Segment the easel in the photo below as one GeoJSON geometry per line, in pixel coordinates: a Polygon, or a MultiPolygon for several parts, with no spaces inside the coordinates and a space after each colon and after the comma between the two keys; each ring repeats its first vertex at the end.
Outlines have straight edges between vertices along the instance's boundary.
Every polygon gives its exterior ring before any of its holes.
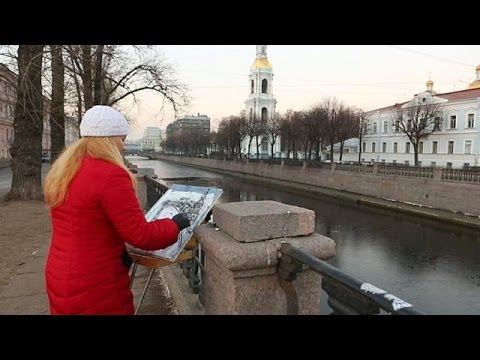
{"type": "Polygon", "coordinates": [[[154,273],[159,268],[178,263],[194,258],[195,254],[195,249],[198,243],[197,239],[193,235],[189,242],[187,243],[182,251],[174,261],[172,261],[165,259],[135,252],[130,249],[129,254],[133,260],[130,283],[130,289],[132,287],[138,265],[140,265],[151,269],[148,278],[138,302],[135,312],[135,316],[137,314],[144,299],[147,290],[149,286],[154,273]]]}

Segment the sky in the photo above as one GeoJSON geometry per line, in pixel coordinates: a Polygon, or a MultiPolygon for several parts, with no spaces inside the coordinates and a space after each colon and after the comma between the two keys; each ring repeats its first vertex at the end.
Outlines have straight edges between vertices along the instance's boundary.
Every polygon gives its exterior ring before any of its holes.
{"type": "MultiPolygon", "coordinates": [[[[426,83],[430,78],[434,83],[433,89],[439,93],[463,90],[476,78],[475,68],[480,64],[480,45],[267,45],[267,56],[273,68],[273,92],[277,102],[276,111],[282,113],[289,109],[298,110],[307,110],[326,97],[335,97],[346,105],[360,108],[367,111],[405,101],[426,89],[426,83]]],[[[190,106],[180,115],[205,114],[211,118],[211,126],[214,130],[222,118],[232,115],[237,115],[244,109],[249,89],[248,76],[256,55],[256,45],[156,45],[157,50],[164,55],[165,61],[175,67],[176,77],[189,88],[189,94],[192,99],[190,106]]],[[[164,128],[175,119],[172,111],[167,109],[159,113],[158,108],[161,98],[151,95],[140,96],[139,106],[129,111],[128,115],[134,122],[129,139],[137,139],[142,137],[145,126],[156,126],[164,128]]]]}

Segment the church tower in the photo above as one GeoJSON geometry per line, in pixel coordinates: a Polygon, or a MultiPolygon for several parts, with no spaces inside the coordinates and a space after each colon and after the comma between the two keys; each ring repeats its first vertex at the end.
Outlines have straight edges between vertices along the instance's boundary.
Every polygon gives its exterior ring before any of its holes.
{"type": "Polygon", "coordinates": [[[250,70],[249,79],[249,94],[246,103],[246,115],[248,120],[254,119],[260,119],[264,121],[267,121],[273,117],[275,113],[275,109],[276,101],[273,95],[273,70],[267,56],[267,45],[256,45],[256,58],[250,70]]]}
{"type": "MultiPolygon", "coordinates": [[[[262,122],[266,123],[275,116],[276,101],[273,95],[273,70],[267,56],[267,45],[256,45],[256,57],[253,64],[250,69],[249,80],[249,94],[246,101],[246,118],[247,122],[262,122]]],[[[259,134],[259,149],[256,145],[257,136],[252,142],[247,134],[242,143],[242,153],[246,154],[250,151],[249,157],[258,152],[263,157],[271,157],[272,148],[269,144],[268,136],[259,134]],[[250,150],[248,145],[250,143],[250,150]]],[[[274,154],[280,152],[280,142],[278,138],[273,149],[274,154]]]]}

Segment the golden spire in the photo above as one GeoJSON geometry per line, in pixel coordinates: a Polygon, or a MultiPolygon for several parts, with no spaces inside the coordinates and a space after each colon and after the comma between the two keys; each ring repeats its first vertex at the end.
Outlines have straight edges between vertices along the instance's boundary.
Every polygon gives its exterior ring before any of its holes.
{"type": "Polygon", "coordinates": [[[272,67],[268,60],[266,51],[267,49],[267,45],[257,45],[256,48],[256,58],[252,66],[252,68],[259,69],[265,68],[265,69],[269,68],[273,68],[272,67]]]}
{"type": "Polygon", "coordinates": [[[476,67],[476,80],[471,83],[468,88],[469,89],[473,89],[480,88],[480,65],[476,67]]]}

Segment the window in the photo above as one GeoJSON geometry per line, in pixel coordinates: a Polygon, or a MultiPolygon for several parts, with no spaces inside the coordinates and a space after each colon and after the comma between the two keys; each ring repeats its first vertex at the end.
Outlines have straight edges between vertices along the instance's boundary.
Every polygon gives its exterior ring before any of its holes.
{"type": "Polygon", "coordinates": [[[454,146],[454,141],[448,141],[448,154],[453,154],[454,146]]]}
{"type": "Polygon", "coordinates": [[[407,142],[405,145],[405,153],[410,153],[410,142],[407,142]]]}
{"type": "Polygon", "coordinates": [[[399,120],[398,119],[395,123],[395,132],[399,132],[400,130],[399,120]]]}
{"type": "Polygon", "coordinates": [[[466,141],[465,142],[465,154],[471,154],[472,142],[473,141],[468,140],[466,141]]]}
{"type": "Polygon", "coordinates": [[[397,163],[397,160],[394,160],[392,161],[394,165],[395,164],[397,163]]]}
{"type": "Polygon", "coordinates": [[[261,143],[261,147],[262,153],[268,153],[268,142],[267,138],[263,138],[261,143]]]}
{"type": "Polygon", "coordinates": [[[266,107],[262,108],[261,119],[262,122],[266,122],[268,120],[267,115],[268,115],[268,111],[266,107]]]}
{"type": "Polygon", "coordinates": [[[255,93],[254,92],[254,80],[251,80],[251,94],[255,93]]]}
{"type": "Polygon", "coordinates": [[[431,163],[431,167],[436,167],[436,162],[432,161],[431,163]]]}
{"type": "Polygon", "coordinates": [[[388,143],[384,142],[382,144],[382,151],[384,154],[387,150],[387,144],[388,143]]]}
{"type": "Polygon", "coordinates": [[[441,118],[439,117],[435,117],[434,122],[434,131],[439,131],[440,129],[441,122],[441,118]]]}
{"type": "Polygon", "coordinates": [[[423,142],[419,142],[418,147],[418,152],[419,154],[423,154],[423,150],[424,146],[423,147],[424,143],[423,142]]]}
{"type": "Polygon", "coordinates": [[[452,115],[451,117],[450,115],[450,129],[455,129],[456,127],[456,115],[452,115]]]}
{"type": "Polygon", "coordinates": [[[376,151],[376,143],[374,142],[372,142],[372,153],[375,153],[376,151]]]}
{"type": "Polygon", "coordinates": [[[421,161],[418,161],[418,167],[421,167],[422,163],[421,161]]]}
{"type": "Polygon", "coordinates": [[[373,132],[372,133],[376,134],[377,132],[377,124],[375,121],[373,124],[373,132]]]}
{"type": "Polygon", "coordinates": [[[406,166],[409,166],[409,160],[405,160],[404,162],[406,166]]]}
{"type": "Polygon", "coordinates": [[[464,163],[463,165],[463,169],[468,169],[470,166],[470,164],[468,163],[464,163]]]}
{"type": "Polygon", "coordinates": [[[393,145],[393,152],[396,153],[398,152],[398,142],[394,142],[393,145]]]}
{"type": "Polygon", "coordinates": [[[474,120],[474,114],[468,114],[467,123],[467,127],[469,128],[473,128],[475,127],[474,120]]]}
{"type": "Polygon", "coordinates": [[[263,79],[262,82],[262,93],[265,94],[267,93],[268,87],[268,81],[265,79],[263,79]]]}
{"type": "Polygon", "coordinates": [[[369,124],[365,123],[363,125],[363,134],[368,134],[368,125],[369,124]]]}
{"type": "Polygon", "coordinates": [[[386,133],[388,132],[388,124],[386,120],[383,125],[383,132],[386,133]]]}
{"type": "Polygon", "coordinates": [[[410,131],[412,128],[412,120],[408,120],[407,125],[407,131],[410,131]]]}
{"type": "Polygon", "coordinates": [[[452,162],[447,162],[446,165],[447,168],[450,169],[452,168],[452,162]]]}
{"type": "Polygon", "coordinates": [[[382,164],[385,164],[386,160],[384,159],[381,160],[382,164]]]}
{"type": "Polygon", "coordinates": [[[433,141],[432,144],[432,154],[437,154],[438,150],[438,143],[437,141],[433,141]]]}
{"type": "Polygon", "coordinates": [[[364,141],[362,144],[362,152],[366,152],[366,144],[364,141]]]}

